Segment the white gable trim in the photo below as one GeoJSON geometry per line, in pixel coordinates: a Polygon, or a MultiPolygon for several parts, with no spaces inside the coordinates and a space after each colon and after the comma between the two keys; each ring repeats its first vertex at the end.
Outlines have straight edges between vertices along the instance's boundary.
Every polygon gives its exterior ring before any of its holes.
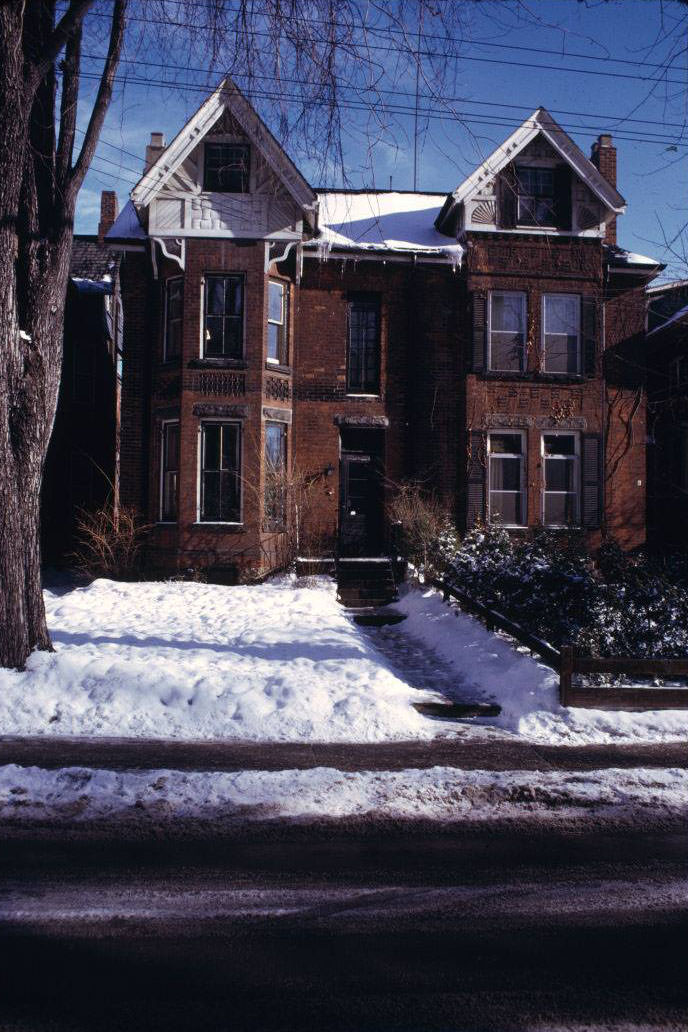
{"type": "Polygon", "coordinates": [[[623,214],[626,209],[626,202],[619,192],[607,181],[567,134],[544,108],[539,108],[520,126],[450,195],[452,208],[472,195],[487,180],[491,179],[516,158],[519,153],[541,132],[553,148],[572,168],[583,182],[587,185],[603,204],[615,214],[623,214]]]}
{"type": "Polygon", "coordinates": [[[243,95],[229,78],[225,78],[210,97],[206,100],[131,191],[131,199],[138,208],[148,206],[189,155],[212,129],[227,108],[253,143],[258,147],[266,161],[297,204],[303,208],[311,208],[318,202],[315,193],[243,95]]]}

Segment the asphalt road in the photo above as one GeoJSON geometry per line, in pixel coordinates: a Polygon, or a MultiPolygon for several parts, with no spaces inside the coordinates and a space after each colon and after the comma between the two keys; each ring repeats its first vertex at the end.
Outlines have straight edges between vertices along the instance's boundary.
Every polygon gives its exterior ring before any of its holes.
{"type": "Polygon", "coordinates": [[[230,1030],[236,1032],[456,1032],[586,1029],[688,1029],[686,866],[688,832],[566,834],[553,828],[390,826],[388,832],[354,825],[313,828],[284,825],[238,831],[233,837],[124,840],[92,834],[70,840],[46,826],[5,840],[0,850],[0,1027],[3,1032],[110,1032],[114,1030],[230,1030]]]}
{"type": "Polygon", "coordinates": [[[185,771],[220,771],[304,769],[322,766],[345,771],[374,770],[387,771],[445,766],[469,770],[552,770],[585,771],[613,767],[688,767],[688,741],[648,744],[639,743],[572,746],[537,745],[493,729],[465,728],[455,736],[423,740],[374,743],[247,742],[227,740],[190,741],[186,740],[56,736],[0,736],[0,764],[33,765],[48,769],[70,766],[82,766],[112,770],[164,768],[185,771]]]}

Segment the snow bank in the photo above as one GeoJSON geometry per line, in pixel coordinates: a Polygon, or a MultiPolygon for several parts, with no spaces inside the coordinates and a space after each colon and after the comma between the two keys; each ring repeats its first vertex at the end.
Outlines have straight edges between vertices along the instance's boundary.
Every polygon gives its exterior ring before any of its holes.
{"type": "Polygon", "coordinates": [[[115,772],[74,767],[54,770],[9,765],[0,768],[0,819],[14,822],[57,820],[73,822],[126,819],[161,822],[177,820],[247,821],[272,819],[363,818],[429,819],[442,821],[535,820],[575,821],[595,818],[644,823],[684,815],[688,790],[688,771],[676,769],[608,769],[583,773],[515,771],[465,771],[445,767],[395,772],[343,772],[328,768],[269,772],[189,773],[168,770],[115,772]]]}
{"type": "Polygon", "coordinates": [[[24,672],[0,670],[0,733],[26,734],[33,733],[267,740],[372,741],[434,737],[438,726],[415,712],[410,702],[424,697],[393,674],[336,602],[333,582],[323,579],[306,588],[293,579],[284,578],[258,586],[235,587],[173,582],[125,584],[102,580],[60,596],[46,591],[47,615],[56,653],[33,653],[24,672]]]}
{"type": "Polygon", "coordinates": [[[550,668],[513,647],[509,640],[489,631],[476,619],[445,603],[437,591],[411,589],[404,594],[397,607],[408,616],[401,626],[405,633],[425,643],[457,670],[457,698],[497,701],[502,707],[502,714],[489,723],[520,734],[532,741],[553,744],[607,744],[626,741],[667,742],[688,739],[688,710],[675,710],[636,712],[594,710],[560,707],[558,700],[558,675],[550,668]]]}

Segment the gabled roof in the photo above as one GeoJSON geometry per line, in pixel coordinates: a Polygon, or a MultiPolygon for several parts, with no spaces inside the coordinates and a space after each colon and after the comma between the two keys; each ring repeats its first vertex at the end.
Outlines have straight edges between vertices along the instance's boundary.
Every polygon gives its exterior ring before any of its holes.
{"type": "Polygon", "coordinates": [[[97,236],[78,234],[74,236],[70,266],[70,278],[76,287],[83,290],[89,289],[85,284],[97,284],[110,290],[112,286],[112,280],[117,274],[121,260],[121,253],[103,243],[99,243],[97,236]]]}
{"type": "Polygon", "coordinates": [[[606,179],[544,107],[539,107],[466,179],[456,189],[447,199],[447,203],[438,217],[438,224],[443,222],[449,212],[473,193],[486,181],[493,177],[514,160],[521,151],[537,136],[541,133],[560,156],[592,191],[602,203],[616,214],[623,214],[626,206],[625,199],[606,179]]]}
{"type": "Polygon", "coordinates": [[[213,93],[201,106],[148,170],[144,174],[131,192],[132,201],[137,208],[148,205],[193,150],[212,129],[225,110],[229,112],[262,154],[268,164],[298,205],[305,208],[313,206],[316,201],[315,193],[250,104],[230,78],[225,76],[213,93]]]}

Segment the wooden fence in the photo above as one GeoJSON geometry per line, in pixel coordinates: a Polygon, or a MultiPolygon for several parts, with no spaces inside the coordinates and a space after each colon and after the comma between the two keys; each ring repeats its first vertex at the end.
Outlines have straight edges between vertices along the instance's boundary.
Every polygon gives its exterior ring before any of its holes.
{"type": "Polygon", "coordinates": [[[481,604],[460,590],[442,581],[435,581],[432,585],[442,592],[445,601],[452,598],[460,604],[461,608],[479,617],[489,630],[499,629],[510,635],[560,674],[560,701],[562,705],[590,708],[615,709],[688,709],[688,687],[605,686],[573,683],[573,675],[598,673],[645,678],[688,678],[688,657],[677,659],[668,658],[618,657],[603,658],[581,655],[571,646],[563,646],[560,651],[504,615],[481,604]]]}

